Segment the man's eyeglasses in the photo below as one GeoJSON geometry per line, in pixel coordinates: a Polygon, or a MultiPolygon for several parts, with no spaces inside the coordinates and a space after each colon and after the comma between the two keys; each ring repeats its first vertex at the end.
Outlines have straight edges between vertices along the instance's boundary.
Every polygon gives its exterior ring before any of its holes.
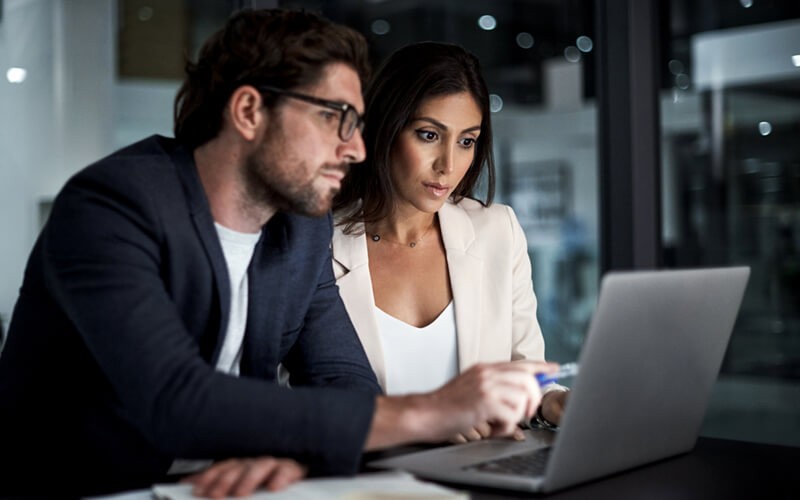
{"type": "Polygon", "coordinates": [[[349,141],[355,133],[356,129],[363,133],[364,125],[364,121],[353,106],[347,103],[327,100],[308,95],[270,86],[258,86],[259,90],[280,94],[297,99],[340,112],[340,119],[338,133],[341,140],[345,142],[349,141]]]}

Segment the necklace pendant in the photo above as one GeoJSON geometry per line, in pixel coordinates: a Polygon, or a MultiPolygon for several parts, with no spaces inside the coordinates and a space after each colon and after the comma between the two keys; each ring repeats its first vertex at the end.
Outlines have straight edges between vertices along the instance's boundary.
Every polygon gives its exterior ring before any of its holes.
{"type": "Polygon", "coordinates": [[[371,238],[373,241],[378,242],[380,240],[380,236],[377,234],[373,234],[371,238]]]}
{"type": "Polygon", "coordinates": [[[416,246],[416,242],[411,242],[410,244],[409,242],[409,247],[414,248],[416,246]]]}

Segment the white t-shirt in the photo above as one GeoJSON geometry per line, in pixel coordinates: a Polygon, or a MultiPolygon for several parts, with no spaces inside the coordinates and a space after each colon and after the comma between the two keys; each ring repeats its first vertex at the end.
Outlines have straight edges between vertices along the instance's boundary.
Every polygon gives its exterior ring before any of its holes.
{"type": "Polygon", "coordinates": [[[248,277],[247,272],[255,247],[262,233],[243,233],[229,229],[215,222],[216,229],[221,243],[227,266],[230,281],[231,305],[226,333],[223,345],[215,367],[217,371],[238,375],[241,356],[243,339],[247,320],[248,296],[248,277]]]}
{"type": "MultiPolygon", "coordinates": [[[[262,233],[241,233],[225,227],[215,222],[215,226],[219,237],[226,262],[230,281],[231,303],[229,314],[229,319],[223,344],[215,367],[217,371],[238,376],[240,367],[243,340],[247,319],[248,297],[248,277],[247,272],[255,247],[262,233]]],[[[171,465],[168,474],[182,474],[200,470],[211,465],[214,461],[208,460],[195,460],[175,459],[171,465]]]]}
{"type": "Polygon", "coordinates": [[[452,300],[433,322],[422,328],[417,328],[394,317],[375,307],[378,329],[382,345],[386,372],[386,394],[402,394],[428,392],[441,386],[458,374],[458,354],[454,307],[452,300]]]}

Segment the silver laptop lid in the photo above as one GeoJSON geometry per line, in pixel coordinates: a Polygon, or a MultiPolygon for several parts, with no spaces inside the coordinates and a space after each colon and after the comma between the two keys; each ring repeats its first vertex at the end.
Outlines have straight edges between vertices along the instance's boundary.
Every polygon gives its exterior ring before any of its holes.
{"type": "Polygon", "coordinates": [[[559,432],[554,434],[547,431],[530,432],[527,441],[488,440],[418,452],[370,462],[370,467],[403,469],[428,478],[458,483],[528,491],[552,491],[688,451],[694,446],[711,390],[718,373],[749,275],[749,267],[693,270],[612,273],[605,276],[601,285],[600,298],[581,352],[579,376],[575,379],[559,432]],[[473,465],[546,446],[554,439],[544,475],[498,473],[475,469],[473,465]]]}
{"type": "Polygon", "coordinates": [[[549,491],[691,450],[695,443],[713,385],[719,371],[749,275],[749,267],[668,271],[608,273],[602,281],[598,304],[580,355],[581,373],[575,381],[545,475],[544,490],[549,491]]]}

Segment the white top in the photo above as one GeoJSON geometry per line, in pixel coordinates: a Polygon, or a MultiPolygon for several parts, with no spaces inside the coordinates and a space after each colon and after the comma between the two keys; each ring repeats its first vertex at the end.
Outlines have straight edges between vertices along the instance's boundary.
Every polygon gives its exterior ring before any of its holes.
{"type": "Polygon", "coordinates": [[[247,271],[256,245],[262,233],[243,233],[229,229],[215,222],[215,226],[219,237],[226,262],[230,281],[231,303],[229,318],[223,345],[215,367],[217,371],[238,375],[241,356],[243,339],[247,320],[248,294],[248,278],[247,271]]]}
{"type": "MultiPolygon", "coordinates": [[[[222,348],[215,367],[217,371],[237,376],[239,372],[243,340],[247,319],[248,297],[248,279],[247,272],[255,247],[259,240],[261,233],[241,233],[225,227],[215,222],[215,227],[220,240],[228,271],[230,281],[231,301],[228,323],[222,348]]],[[[183,474],[199,470],[211,465],[214,461],[208,460],[195,460],[175,459],[171,465],[168,474],[183,474]]]]}
{"type": "Polygon", "coordinates": [[[426,392],[438,388],[458,374],[458,351],[454,308],[452,300],[433,322],[422,328],[417,328],[394,317],[375,307],[375,311],[386,369],[386,394],[402,394],[426,392]]]}

